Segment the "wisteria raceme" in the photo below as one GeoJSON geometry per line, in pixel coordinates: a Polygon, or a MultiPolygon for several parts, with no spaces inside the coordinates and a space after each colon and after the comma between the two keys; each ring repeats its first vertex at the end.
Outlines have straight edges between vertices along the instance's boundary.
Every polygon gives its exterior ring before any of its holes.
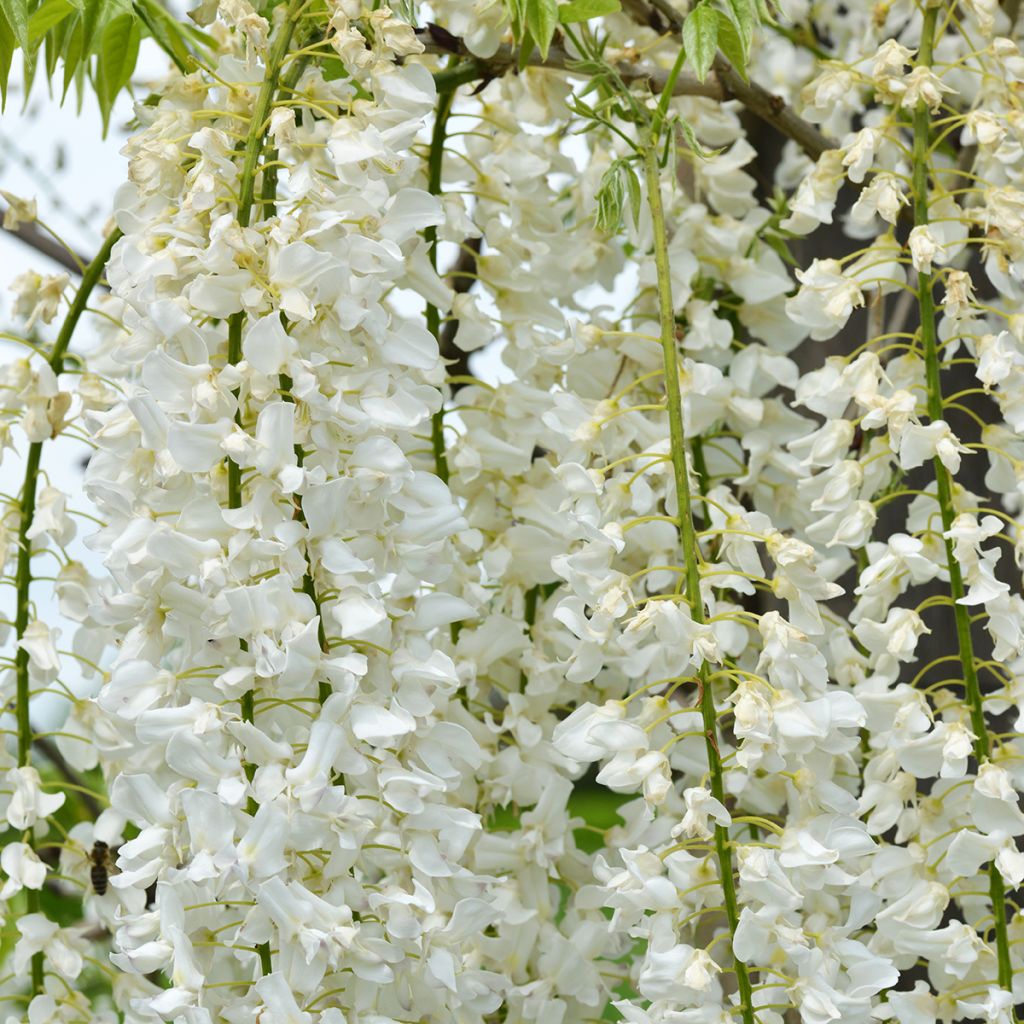
{"type": "MultiPolygon", "coordinates": [[[[1015,3],[898,0],[867,5],[653,0],[493,3],[447,0],[397,10],[352,0],[209,1],[190,12],[204,49],[138,101],[104,246],[78,280],[25,270],[12,283],[21,351],[4,366],[3,446],[19,458],[20,494],[4,498],[5,579],[14,594],[5,629],[2,878],[6,1020],[293,1024],[591,1024],[821,1024],[1015,1022],[1024,997],[1024,767],[1024,553],[1019,526],[1024,494],[1024,68],[1015,3]],[[54,439],[90,446],[80,492],[46,472],[54,439]]],[[[7,194],[6,228],[37,219],[36,204],[7,194]]]]}

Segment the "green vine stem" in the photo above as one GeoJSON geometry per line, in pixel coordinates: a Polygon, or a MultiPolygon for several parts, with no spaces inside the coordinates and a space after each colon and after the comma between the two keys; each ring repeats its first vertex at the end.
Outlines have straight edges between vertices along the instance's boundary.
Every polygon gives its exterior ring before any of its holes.
{"type": "MultiPolygon", "coordinates": [[[[243,163],[239,183],[237,221],[241,228],[247,228],[251,221],[259,159],[265,148],[270,114],[278,89],[281,68],[288,51],[305,0],[290,0],[267,57],[264,79],[258,94],[243,149],[243,163]]],[[[242,330],[247,317],[244,310],[230,315],[228,322],[228,365],[238,364],[242,356],[242,330]]],[[[229,509],[240,508],[242,503],[241,467],[230,457],[227,461],[227,497],[229,509]]],[[[240,710],[243,720],[253,723],[255,715],[255,694],[251,689],[240,697],[240,710]]],[[[262,943],[257,948],[262,973],[267,976],[272,970],[270,943],[262,943]]],[[[240,427],[243,422],[240,391],[235,393],[239,401],[234,420],[240,427]]],[[[258,808],[255,799],[250,795],[247,805],[248,812],[254,814],[258,808]]],[[[254,775],[254,766],[245,763],[246,777],[251,781],[254,775]]],[[[242,651],[248,650],[247,641],[240,640],[242,651]]]]}
{"type": "MultiPolygon", "coordinates": [[[[442,195],[442,181],[444,149],[447,139],[447,126],[455,95],[455,88],[451,87],[439,92],[428,158],[428,190],[432,196],[442,195]]],[[[436,474],[447,486],[450,476],[444,434],[444,407],[431,416],[431,442],[436,474]]],[[[425,311],[426,327],[439,345],[441,340],[441,318],[439,309],[433,303],[427,302],[425,311]]],[[[436,226],[429,225],[424,231],[430,263],[436,273],[438,267],[436,226]]],[[[450,635],[453,643],[457,643],[461,626],[458,621],[450,624],[450,635]]]]}
{"type": "MultiPolygon", "coordinates": [[[[244,145],[244,156],[239,185],[237,220],[240,227],[245,228],[250,225],[254,200],[258,161],[265,144],[271,109],[277,92],[280,69],[288,50],[297,21],[301,0],[292,0],[268,55],[264,79],[259,92],[244,145]]],[[[230,315],[228,322],[228,365],[236,365],[242,358],[242,330],[247,317],[244,310],[230,315]]],[[[227,461],[228,490],[228,509],[241,508],[242,498],[241,467],[230,457],[227,461]]],[[[241,711],[243,719],[252,723],[254,715],[254,693],[250,691],[241,697],[241,711]]],[[[235,392],[240,402],[234,418],[237,425],[242,426],[241,394],[235,392]]],[[[242,641],[243,651],[248,646],[242,641]]]]}
{"type": "MultiPolygon", "coordinates": [[[[953,541],[948,537],[955,515],[952,476],[937,456],[934,460],[937,496],[944,533],[948,534],[944,540],[960,660],[972,727],[975,736],[973,747],[979,765],[990,759],[991,749],[974,652],[969,608],[960,602],[966,592],[960,567],[956,561],[953,541]]],[[[917,292],[926,370],[928,416],[932,421],[944,418],[944,410],[932,275],[922,271],[917,274],[917,292]]],[[[932,139],[930,110],[922,100],[913,113],[913,212],[915,227],[929,223],[929,155],[932,139]]],[[[993,861],[989,866],[989,887],[994,923],[999,986],[1012,991],[1012,971],[1006,913],[1005,883],[993,861]]],[[[924,11],[920,46],[917,61],[918,66],[931,66],[939,8],[929,5],[924,11]]]]}
{"type": "MultiPolygon", "coordinates": [[[[18,767],[26,767],[30,765],[33,736],[30,717],[30,687],[29,654],[20,644],[28,627],[31,608],[30,595],[32,580],[32,543],[28,536],[34,520],[43,440],[30,443],[20,501],[16,579],[16,634],[18,645],[15,658],[18,767]]],[[[90,295],[100,279],[114,245],[121,236],[121,231],[115,228],[107,237],[102,247],[84,271],[82,279],[56,340],[48,362],[55,375],[63,373],[64,359],[78,323],[87,306],[90,295]]],[[[43,953],[33,954],[31,962],[31,986],[33,995],[42,992],[44,971],[43,953]]],[[[26,912],[32,914],[40,911],[40,894],[38,890],[26,889],[26,912]]],[[[24,840],[31,844],[31,829],[24,840]]]]}
{"type": "MultiPolygon", "coordinates": [[[[261,194],[261,205],[265,215],[269,208],[276,208],[278,176],[278,152],[276,148],[265,149],[264,169],[262,173],[261,194]]],[[[307,545],[306,562],[302,591],[312,600],[318,619],[318,644],[324,654],[329,655],[330,647],[324,624],[322,604],[313,575],[313,563],[307,545]]],[[[307,55],[294,58],[292,66],[281,85],[282,91],[290,91],[298,81],[307,63],[307,55]]],[[[282,373],[279,377],[279,387],[283,400],[294,404],[295,400],[292,394],[293,382],[289,375],[282,373]]],[[[326,702],[332,691],[330,683],[322,679],[318,685],[318,699],[321,705],[326,702]]],[[[300,495],[294,495],[295,517],[305,525],[306,520],[300,495]]],[[[302,467],[305,455],[301,444],[296,443],[294,449],[298,466],[302,467]]],[[[287,328],[288,322],[283,312],[280,316],[283,327],[287,328]]]]}
{"type": "MultiPolygon", "coordinates": [[[[428,190],[432,196],[440,196],[442,192],[442,178],[444,151],[447,135],[447,125],[455,94],[454,88],[439,93],[428,159],[428,190]]],[[[449,478],[449,472],[444,435],[444,410],[440,409],[432,418],[431,436],[436,475],[447,485],[449,478]]],[[[425,315],[427,328],[439,344],[441,336],[441,319],[439,310],[434,304],[427,302],[425,315]]],[[[424,231],[431,266],[436,272],[438,264],[437,253],[437,227],[431,224],[424,231]]]]}
{"type": "MultiPolygon", "coordinates": [[[[250,225],[254,200],[257,164],[265,145],[271,109],[277,92],[280,70],[289,47],[298,19],[300,0],[291,0],[279,30],[268,55],[264,79],[259,92],[244,145],[244,158],[239,184],[237,222],[243,230],[250,225]]],[[[240,311],[230,316],[228,322],[228,363],[233,366],[242,359],[242,329],[246,319],[246,312],[240,311]]],[[[241,467],[230,458],[227,462],[228,480],[228,507],[233,509],[242,506],[241,467]]],[[[242,415],[240,406],[236,413],[236,423],[241,425],[242,415]]],[[[252,698],[250,693],[249,700],[250,722],[252,698]]]]}
{"type": "MultiPolygon", "coordinates": [[[[692,516],[679,376],[666,223],[661,199],[657,134],[652,134],[643,151],[647,198],[653,226],[661,343],[669,422],[671,454],[677,500],[678,532],[686,569],[686,595],[692,617],[699,625],[707,622],[700,586],[697,543],[692,516]]],[[[712,795],[725,805],[724,774],[717,738],[717,720],[712,686],[706,664],[699,669],[701,710],[712,795]]],[[[724,904],[731,939],[735,938],[739,917],[728,827],[715,824],[714,840],[724,904]]],[[[753,994],[747,966],[732,954],[741,1004],[740,1009],[744,1024],[754,1024],[753,994]]]]}

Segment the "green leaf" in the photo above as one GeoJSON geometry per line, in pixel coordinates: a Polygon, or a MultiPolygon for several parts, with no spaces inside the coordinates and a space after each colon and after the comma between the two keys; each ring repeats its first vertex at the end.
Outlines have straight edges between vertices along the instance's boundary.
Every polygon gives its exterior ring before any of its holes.
{"type": "Polygon", "coordinates": [[[629,199],[634,226],[638,226],[642,203],[642,194],[639,176],[632,164],[624,164],[622,170],[629,199]]]}
{"type": "Polygon", "coordinates": [[[762,237],[762,241],[769,247],[778,254],[785,264],[794,267],[799,266],[799,262],[795,258],[789,249],[784,238],[780,235],[772,233],[765,233],[762,237]]]}
{"type": "Polygon", "coordinates": [[[748,53],[743,44],[742,39],[735,24],[727,15],[720,11],[716,11],[718,18],[718,35],[717,44],[726,58],[738,73],[747,81],[747,72],[748,53]]]}
{"type": "Polygon", "coordinates": [[[71,84],[75,78],[80,66],[84,50],[83,44],[84,38],[84,31],[81,18],[75,20],[64,51],[64,70],[61,103],[66,97],[71,84]]]}
{"type": "Polygon", "coordinates": [[[0,106],[6,106],[8,80],[14,52],[17,46],[15,35],[2,10],[0,10],[0,106]]]}
{"type": "Polygon", "coordinates": [[[33,13],[29,21],[28,32],[30,45],[38,41],[54,26],[62,21],[77,8],[70,0],[44,0],[43,4],[33,13]]]}
{"type": "Polygon", "coordinates": [[[703,82],[713,62],[717,49],[717,43],[719,20],[717,12],[706,2],[701,2],[686,18],[683,27],[683,40],[687,56],[699,80],[703,82]]]}
{"type": "Polygon", "coordinates": [[[540,50],[542,59],[547,59],[552,39],[559,22],[557,0],[526,0],[526,26],[540,50]]]}
{"type": "Polygon", "coordinates": [[[558,19],[561,24],[568,24],[589,20],[589,19],[615,13],[621,10],[621,0],[570,0],[570,2],[560,6],[558,10],[558,19]]]}
{"type": "Polygon", "coordinates": [[[152,37],[164,52],[168,55],[183,74],[188,74],[195,66],[195,61],[183,40],[179,23],[164,10],[162,6],[149,0],[135,0],[133,7],[135,12],[142,21],[152,37]]]}
{"type": "Polygon", "coordinates": [[[513,36],[516,41],[520,42],[524,29],[524,25],[526,17],[526,9],[525,0],[506,0],[506,6],[512,26],[513,36]]]}
{"type": "Polygon", "coordinates": [[[535,45],[533,37],[529,29],[524,27],[520,41],[520,46],[517,67],[520,72],[524,70],[529,64],[535,45]]]}
{"type": "Polygon", "coordinates": [[[27,49],[29,40],[28,28],[29,24],[29,0],[0,0],[0,10],[3,14],[18,43],[22,49],[27,49]]]}
{"type": "Polygon", "coordinates": [[[749,61],[750,52],[754,34],[754,29],[757,22],[757,13],[753,5],[753,0],[728,0],[729,12],[740,38],[745,56],[744,64],[749,61]]]}
{"type": "Polygon", "coordinates": [[[30,97],[37,66],[37,55],[38,47],[26,49],[22,48],[22,88],[24,99],[24,103],[26,108],[30,97]]]}
{"type": "Polygon", "coordinates": [[[634,167],[627,160],[619,159],[614,161],[602,177],[597,193],[597,211],[596,222],[599,229],[609,234],[615,234],[621,226],[625,203],[628,198],[634,225],[639,222],[642,204],[642,193],[640,180],[634,167]]]}
{"type": "Polygon", "coordinates": [[[348,72],[342,60],[335,54],[326,52],[321,55],[319,64],[323,77],[325,81],[333,81],[348,77],[348,72]]]}
{"type": "Polygon", "coordinates": [[[606,171],[602,177],[596,196],[597,202],[596,224],[599,230],[609,234],[615,234],[620,228],[625,199],[625,192],[623,180],[620,174],[620,161],[616,161],[606,171]]]}
{"type": "Polygon", "coordinates": [[[713,149],[708,149],[699,142],[691,125],[684,119],[680,117],[676,121],[691,151],[702,159],[708,159],[719,154],[723,151],[721,148],[713,149]]]}
{"type": "Polygon", "coordinates": [[[102,0],[86,0],[82,16],[83,35],[82,44],[84,55],[89,56],[92,52],[93,41],[98,23],[102,0]]]}
{"type": "Polygon", "coordinates": [[[52,30],[46,33],[43,38],[45,53],[45,65],[47,81],[52,80],[57,63],[62,51],[64,39],[64,30],[68,22],[66,18],[54,26],[52,30]]]}
{"type": "Polygon", "coordinates": [[[130,12],[119,15],[107,24],[102,33],[95,78],[95,86],[103,120],[104,135],[108,129],[110,114],[117,95],[129,81],[137,60],[140,38],[140,30],[136,19],[130,12]]]}

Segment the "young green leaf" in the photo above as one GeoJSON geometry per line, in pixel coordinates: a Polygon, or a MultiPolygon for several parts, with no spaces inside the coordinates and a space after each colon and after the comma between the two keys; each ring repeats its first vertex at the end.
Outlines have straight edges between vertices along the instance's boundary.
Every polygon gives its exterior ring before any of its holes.
{"type": "Polygon", "coordinates": [[[73,21],[68,39],[63,53],[64,65],[63,83],[61,98],[62,104],[66,97],[71,84],[75,78],[80,66],[83,56],[83,49],[84,31],[81,17],[76,17],[73,21]]]}
{"type": "Polygon", "coordinates": [[[521,40],[524,25],[526,18],[525,0],[507,0],[505,5],[509,15],[514,39],[518,42],[521,40]]]}
{"type": "Polygon", "coordinates": [[[535,43],[531,32],[528,28],[524,28],[520,41],[520,46],[518,58],[518,71],[523,71],[528,65],[534,49],[535,43]]]}
{"type": "Polygon", "coordinates": [[[161,5],[150,0],[135,0],[133,7],[135,12],[142,21],[149,33],[165,53],[170,57],[181,72],[186,75],[196,64],[182,37],[180,23],[166,12],[161,5]]]}
{"type": "Polygon", "coordinates": [[[558,8],[556,0],[526,0],[526,26],[540,50],[542,59],[547,58],[553,36],[559,22],[558,13],[558,8]]]}
{"type": "Polygon", "coordinates": [[[602,177],[597,194],[597,210],[596,223],[599,229],[609,234],[615,234],[621,226],[625,204],[628,197],[631,214],[634,224],[638,224],[642,205],[642,194],[640,180],[635,168],[627,160],[617,159],[606,171],[602,177]]]}
{"type": "Polygon", "coordinates": [[[41,38],[52,28],[78,8],[69,0],[44,0],[43,4],[34,11],[29,20],[28,31],[29,42],[30,46],[41,38]]]}
{"type": "Polygon", "coordinates": [[[609,234],[615,234],[620,227],[625,199],[624,183],[620,171],[621,164],[616,160],[603,175],[596,195],[597,203],[596,223],[599,230],[609,234]]]}
{"type": "Polygon", "coordinates": [[[750,51],[753,39],[754,31],[757,20],[757,13],[753,4],[753,0],[728,0],[729,13],[739,35],[745,56],[745,62],[749,60],[750,51]]]}
{"type": "Polygon", "coordinates": [[[109,118],[115,99],[123,87],[128,84],[136,63],[140,40],[140,31],[137,19],[129,12],[117,16],[105,26],[102,34],[98,57],[95,85],[102,116],[105,133],[109,125],[109,118]]]}
{"type": "Polygon", "coordinates": [[[29,38],[29,0],[0,0],[0,10],[3,14],[18,43],[23,49],[27,49],[29,38]]]}
{"type": "Polygon", "coordinates": [[[558,20],[563,24],[569,24],[583,21],[609,14],[615,13],[621,10],[621,0],[570,0],[570,2],[562,5],[558,8],[558,20]]]}
{"type": "MultiPolygon", "coordinates": [[[[45,64],[47,79],[51,80],[54,75],[58,61],[62,55],[67,36],[67,28],[73,19],[66,17],[54,25],[43,37],[45,48],[45,64]]],[[[30,23],[30,35],[31,33],[31,21],[30,23]]]]}
{"type": "Polygon", "coordinates": [[[699,80],[704,81],[716,55],[719,20],[718,13],[704,0],[686,17],[683,27],[683,40],[687,56],[699,80]]]}
{"type": "Polygon", "coordinates": [[[718,46],[726,58],[738,73],[746,80],[748,76],[746,69],[749,55],[735,24],[724,12],[716,11],[718,19],[718,46]]]}
{"type": "Polygon", "coordinates": [[[717,155],[722,152],[722,148],[709,149],[702,145],[697,138],[693,129],[689,122],[679,116],[675,121],[683,135],[689,149],[697,156],[702,159],[709,159],[717,155]]]}
{"type": "Polygon", "coordinates": [[[99,20],[101,8],[101,0],[86,0],[82,15],[83,37],[83,53],[87,56],[91,55],[93,46],[95,33],[99,20]]]}
{"type": "Polygon", "coordinates": [[[0,9],[0,106],[6,106],[8,80],[14,52],[17,46],[17,41],[4,13],[0,9]]]}
{"type": "Polygon", "coordinates": [[[634,226],[638,226],[642,204],[642,196],[640,180],[635,168],[632,164],[622,164],[622,170],[629,199],[634,226]]]}

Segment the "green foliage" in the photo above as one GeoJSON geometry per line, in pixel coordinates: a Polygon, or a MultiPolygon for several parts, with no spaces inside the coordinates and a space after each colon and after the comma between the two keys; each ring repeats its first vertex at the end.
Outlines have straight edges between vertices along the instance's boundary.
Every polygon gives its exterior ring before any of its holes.
{"type": "MultiPolygon", "coordinates": [[[[605,845],[603,833],[612,828],[623,825],[623,820],[617,810],[636,796],[613,792],[585,778],[576,783],[568,799],[568,810],[571,818],[580,820],[580,826],[572,830],[578,848],[588,853],[596,852],[605,845]]],[[[493,808],[484,825],[486,832],[515,832],[521,829],[522,810],[512,804],[493,808]]]]}
{"type": "Polygon", "coordinates": [[[94,84],[106,127],[114,101],[122,88],[128,84],[137,59],[140,40],[139,22],[131,13],[125,13],[116,17],[105,26],[101,38],[101,43],[94,84]]]}
{"type": "Polygon", "coordinates": [[[682,31],[686,56],[698,79],[704,81],[719,50],[742,77],[746,79],[755,29],[763,21],[772,21],[765,0],[720,0],[720,6],[713,6],[711,0],[701,0],[687,16],[682,31]]]}
{"type": "Polygon", "coordinates": [[[721,11],[717,11],[718,23],[718,46],[725,57],[746,80],[746,66],[749,53],[749,44],[745,46],[741,35],[735,23],[721,11]]]}
{"type": "Polygon", "coordinates": [[[702,0],[687,16],[683,26],[683,41],[687,58],[699,80],[704,81],[710,69],[716,55],[718,43],[719,13],[706,0],[702,0]]]}
{"type": "Polygon", "coordinates": [[[744,56],[744,65],[749,57],[750,49],[754,34],[754,29],[759,19],[759,15],[752,0],[728,0],[729,18],[735,27],[744,56]]]}
{"type": "Polygon", "coordinates": [[[123,89],[129,87],[143,37],[150,36],[185,73],[199,66],[198,54],[209,42],[207,35],[173,17],[158,0],[0,0],[0,94],[5,105],[14,52],[22,51],[26,100],[40,65],[51,85],[59,64],[63,65],[60,97],[63,101],[74,82],[80,104],[89,85],[96,95],[106,132],[114,103],[123,89]]]}
{"type": "MultiPolygon", "coordinates": [[[[553,37],[559,21],[557,0],[525,0],[525,21],[526,27],[540,51],[542,59],[547,59],[553,37]]],[[[527,49],[525,42],[523,48],[527,49]]]]}
{"type": "MultiPolygon", "coordinates": [[[[761,23],[775,24],[767,0],[699,0],[682,22],[683,49],[688,63],[700,80],[705,80],[719,51],[745,79],[755,33],[761,23]]],[[[571,31],[573,26],[622,11],[622,0],[567,0],[561,4],[556,0],[504,0],[514,38],[519,49],[518,69],[526,68],[535,49],[539,50],[542,59],[547,59],[553,41],[560,28],[571,42],[578,44],[577,36],[571,31]]],[[[600,28],[592,25],[593,38],[601,39],[600,28]]],[[[587,37],[588,30],[585,25],[583,35],[587,37]]]]}
{"type": "Polygon", "coordinates": [[[597,194],[597,225],[599,229],[610,234],[616,233],[620,228],[627,198],[635,225],[639,217],[642,198],[639,178],[633,166],[626,160],[619,159],[614,162],[603,175],[597,194]]]}
{"type": "Polygon", "coordinates": [[[701,159],[709,159],[717,155],[723,151],[722,148],[709,149],[701,144],[697,138],[691,125],[684,119],[680,117],[673,117],[673,123],[678,125],[690,150],[701,159]]]}
{"type": "Polygon", "coordinates": [[[28,47],[29,17],[29,0],[0,0],[0,8],[17,44],[24,48],[28,47]]]}
{"type": "Polygon", "coordinates": [[[618,12],[621,8],[620,0],[570,0],[570,2],[562,5],[558,8],[558,21],[563,24],[570,24],[588,20],[593,18],[618,12]]]}

